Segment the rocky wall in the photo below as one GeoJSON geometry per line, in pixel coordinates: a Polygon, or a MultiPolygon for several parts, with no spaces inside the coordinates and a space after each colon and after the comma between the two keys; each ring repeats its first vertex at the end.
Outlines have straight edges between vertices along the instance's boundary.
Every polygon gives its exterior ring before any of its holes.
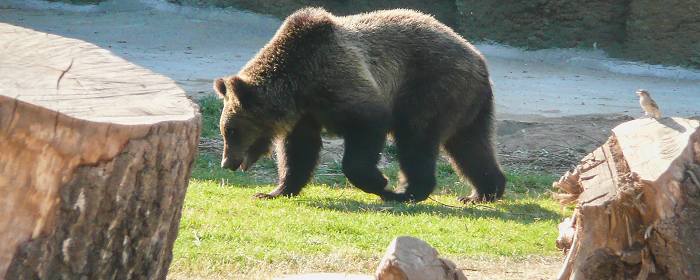
{"type": "Polygon", "coordinates": [[[256,1],[234,0],[169,0],[170,2],[188,5],[212,5],[220,7],[233,7],[283,18],[303,6],[321,6],[338,15],[344,15],[380,9],[397,8],[413,8],[433,15],[438,19],[459,32],[467,39],[474,42],[493,42],[531,49],[562,48],[602,49],[614,57],[657,64],[676,65],[700,69],[700,1],[696,0],[467,0],[445,1],[436,0],[418,1],[413,0],[405,1],[394,0],[382,1],[360,0],[260,0],[256,1]]]}
{"type": "Polygon", "coordinates": [[[574,48],[590,49],[599,48],[608,52],[611,56],[650,63],[700,68],[700,0],[562,0],[558,1],[542,0],[457,0],[457,26],[461,34],[472,41],[490,41],[520,47],[533,49],[552,48],[574,48]]]}
{"type": "Polygon", "coordinates": [[[406,8],[418,10],[432,15],[442,22],[452,27],[455,27],[456,17],[456,7],[454,1],[448,1],[432,0],[428,1],[414,0],[386,0],[382,1],[370,0],[258,0],[254,1],[244,0],[168,0],[169,2],[187,5],[203,6],[210,5],[218,7],[232,7],[253,12],[272,15],[278,18],[283,19],[298,9],[311,6],[316,7],[323,7],[330,12],[337,15],[347,15],[383,9],[406,8]]]}
{"type": "Polygon", "coordinates": [[[700,70],[700,1],[696,0],[635,0],[630,3],[630,13],[626,25],[626,36],[624,42],[624,47],[622,55],[626,58],[645,61],[656,64],[670,64],[693,67],[700,70]]]}

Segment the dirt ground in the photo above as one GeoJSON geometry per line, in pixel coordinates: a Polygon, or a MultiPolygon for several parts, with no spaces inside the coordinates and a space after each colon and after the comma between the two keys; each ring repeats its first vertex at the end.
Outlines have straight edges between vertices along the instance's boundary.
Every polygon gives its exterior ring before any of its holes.
{"type": "MultiPolygon", "coordinates": [[[[580,115],[551,118],[536,116],[518,116],[518,120],[502,119],[497,120],[497,132],[496,143],[500,163],[504,169],[512,171],[539,172],[561,175],[576,166],[584,156],[603,144],[611,134],[611,129],[624,122],[635,119],[631,116],[620,114],[607,114],[603,115],[580,115]]],[[[323,142],[324,147],[321,153],[320,165],[328,164],[341,161],[344,149],[342,139],[332,138],[325,138],[323,142]]],[[[223,141],[219,139],[202,139],[199,152],[215,155],[221,155],[223,141]]],[[[389,163],[390,159],[383,157],[379,165],[383,166],[389,163]]]]}
{"type": "MultiPolygon", "coordinates": [[[[536,258],[522,261],[517,261],[505,258],[497,260],[465,259],[460,260],[458,259],[450,258],[464,273],[467,278],[471,280],[537,280],[554,279],[558,274],[562,263],[565,257],[536,258]]],[[[204,277],[177,275],[170,274],[167,279],[174,280],[213,280],[236,279],[265,280],[270,279],[274,280],[283,279],[290,277],[295,280],[301,280],[293,276],[321,273],[317,270],[300,268],[299,271],[289,274],[280,272],[278,268],[269,267],[271,268],[262,268],[254,272],[244,275],[239,274],[225,275],[218,277],[204,277]]],[[[349,275],[370,274],[375,271],[358,271],[349,275]]],[[[376,264],[364,264],[369,267],[379,266],[378,261],[376,264]]],[[[310,278],[313,279],[326,279],[324,278],[310,278]]]]}
{"type": "Polygon", "coordinates": [[[552,118],[533,116],[529,119],[521,117],[517,120],[498,120],[498,128],[497,145],[501,164],[505,169],[525,171],[546,172],[556,174],[562,174],[579,164],[581,158],[604,143],[611,134],[611,129],[623,122],[633,119],[631,116],[619,114],[609,115],[581,115],[552,118]]]}

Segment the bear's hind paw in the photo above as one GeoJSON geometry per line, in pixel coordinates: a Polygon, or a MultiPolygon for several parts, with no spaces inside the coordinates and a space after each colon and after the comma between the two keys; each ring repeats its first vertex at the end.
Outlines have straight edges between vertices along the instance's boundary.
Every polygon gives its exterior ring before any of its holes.
{"type": "Polygon", "coordinates": [[[477,199],[476,199],[472,197],[458,197],[457,200],[462,203],[465,204],[470,204],[478,202],[477,199]]]}
{"type": "Polygon", "coordinates": [[[472,195],[468,197],[458,197],[457,199],[458,201],[464,203],[462,204],[482,203],[487,203],[496,201],[495,196],[496,195],[481,196],[483,195],[472,195]]]}

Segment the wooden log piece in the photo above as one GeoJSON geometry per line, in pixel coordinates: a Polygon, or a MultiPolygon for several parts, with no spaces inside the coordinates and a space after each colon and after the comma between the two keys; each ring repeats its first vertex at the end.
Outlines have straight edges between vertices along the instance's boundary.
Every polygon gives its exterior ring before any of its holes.
{"type": "Polygon", "coordinates": [[[271,280],[375,280],[374,276],[364,275],[349,274],[339,273],[321,273],[317,274],[313,274],[299,275],[282,278],[275,278],[271,280]]]}
{"type": "Polygon", "coordinates": [[[437,250],[425,242],[417,238],[408,236],[399,236],[391,242],[376,272],[376,279],[381,280],[468,280],[462,270],[457,268],[455,264],[449,260],[443,258],[439,258],[437,250]]]}
{"type": "Polygon", "coordinates": [[[698,121],[679,118],[647,119],[630,121],[612,129],[613,134],[605,144],[585,157],[572,176],[568,173],[553,186],[563,190],[569,189],[571,194],[578,196],[576,209],[572,218],[560,226],[562,241],[557,245],[568,246],[566,261],[558,279],[700,279],[700,242],[696,242],[700,234],[700,183],[697,179],[700,175],[700,125],[698,121]],[[577,190],[584,190],[579,195],[577,190]]]}
{"type": "Polygon", "coordinates": [[[0,159],[0,279],[165,279],[172,256],[172,246],[177,236],[182,205],[197,150],[197,144],[201,123],[198,109],[170,79],[128,62],[103,49],[85,42],[0,23],[0,159]]]}

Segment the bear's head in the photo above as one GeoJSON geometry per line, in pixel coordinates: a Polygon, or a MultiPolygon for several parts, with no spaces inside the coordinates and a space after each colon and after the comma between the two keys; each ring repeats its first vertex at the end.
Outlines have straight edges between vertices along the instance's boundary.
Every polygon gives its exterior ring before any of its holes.
{"type": "Polygon", "coordinates": [[[244,172],[262,156],[268,153],[272,142],[273,132],[269,125],[256,113],[262,105],[255,87],[249,85],[238,76],[215,79],[214,89],[223,100],[224,106],[220,120],[220,128],[224,141],[224,148],[222,158],[221,167],[235,171],[240,167],[244,172]]]}

